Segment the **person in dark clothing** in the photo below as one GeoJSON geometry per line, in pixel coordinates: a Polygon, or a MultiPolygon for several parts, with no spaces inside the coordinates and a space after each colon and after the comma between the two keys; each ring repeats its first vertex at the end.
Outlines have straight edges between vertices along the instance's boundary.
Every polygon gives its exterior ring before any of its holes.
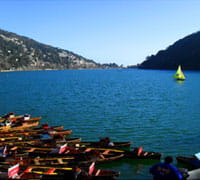
{"type": "Polygon", "coordinates": [[[153,179],[156,180],[182,180],[183,178],[181,174],[178,169],[178,167],[177,169],[174,165],[170,164],[173,162],[173,158],[171,156],[167,156],[165,159],[164,163],[161,163],[154,165],[150,168],[150,172],[153,176],[153,179]]]}

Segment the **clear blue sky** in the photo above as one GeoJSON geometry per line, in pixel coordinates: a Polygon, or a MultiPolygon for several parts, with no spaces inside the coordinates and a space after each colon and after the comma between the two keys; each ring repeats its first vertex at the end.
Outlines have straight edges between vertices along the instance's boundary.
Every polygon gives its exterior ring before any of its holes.
{"type": "Polygon", "coordinates": [[[72,51],[97,62],[104,63],[114,62],[120,65],[132,65],[143,62],[148,55],[154,54],[172,44],[179,39],[199,30],[200,24],[200,1],[196,0],[0,0],[0,28],[21,35],[29,37],[42,43],[72,51]]]}

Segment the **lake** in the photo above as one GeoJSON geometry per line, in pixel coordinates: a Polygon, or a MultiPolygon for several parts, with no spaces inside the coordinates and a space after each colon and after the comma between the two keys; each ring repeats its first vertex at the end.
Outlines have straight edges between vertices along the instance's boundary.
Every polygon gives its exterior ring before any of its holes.
{"type": "MultiPolygon", "coordinates": [[[[8,72],[0,73],[0,115],[12,112],[19,114],[30,113],[33,117],[42,116],[42,123],[48,123],[52,125],[62,125],[67,129],[73,129],[72,137],[80,137],[86,141],[92,140],[97,142],[100,137],[110,136],[113,141],[129,141],[133,142],[132,147],[136,147],[143,146],[145,151],[154,151],[163,153],[164,156],[171,155],[174,157],[178,155],[190,155],[199,152],[200,127],[199,123],[200,117],[200,71],[183,71],[187,79],[183,82],[175,82],[172,77],[176,71],[127,69],[113,69],[111,70],[71,70],[49,71],[38,71],[8,72]]],[[[125,160],[121,160],[116,162],[100,165],[104,169],[116,170],[121,172],[120,179],[151,179],[151,175],[148,172],[150,166],[158,161],[125,160]]]]}

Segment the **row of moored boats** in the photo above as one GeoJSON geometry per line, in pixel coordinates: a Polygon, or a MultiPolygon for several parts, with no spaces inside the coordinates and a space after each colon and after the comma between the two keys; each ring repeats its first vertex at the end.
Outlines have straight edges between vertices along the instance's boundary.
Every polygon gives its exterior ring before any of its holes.
{"type": "Polygon", "coordinates": [[[131,148],[131,142],[112,142],[108,136],[97,141],[89,142],[80,140],[82,138],[70,138],[71,130],[66,129],[62,126],[50,126],[47,124],[40,125],[41,117],[32,117],[28,114],[22,115],[15,115],[15,113],[9,113],[0,118],[0,179],[58,179],[62,180],[67,179],[118,179],[120,172],[95,168],[97,164],[102,162],[113,161],[124,158],[139,159],[160,159],[162,154],[157,152],[150,152],[144,151],[142,147],[131,148]]]}

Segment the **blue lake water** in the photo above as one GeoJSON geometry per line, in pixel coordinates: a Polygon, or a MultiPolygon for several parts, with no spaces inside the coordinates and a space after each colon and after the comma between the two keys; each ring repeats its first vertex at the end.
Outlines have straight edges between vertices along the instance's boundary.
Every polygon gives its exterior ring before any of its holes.
{"type": "MultiPolygon", "coordinates": [[[[132,69],[115,69],[111,70],[73,70],[51,71],[42,71],[8,72],[0,73],[0,115],[10,112],[15,112],[19,114],[29,113],[33,116],[42,116],[42,124],[47,122],[53,125],[64,125],[65,129],[73,129],[72,137],[80,137],[84,140],[90,140],[97,141],[101,137],[110,136],[113,141],[133,141],[133,147],[143,146],[144,150],[161,152],[165,155],[171,155],[174,157],[177,155],[190,155],[200,151],[199,141],[200,137],[200,72],[196,71],[184,71],[186,78],[185,82],[175,82],[172,77],[175,71],[144,70],[132,69]]],[[[119,179],[152,179],[148,172],[149,168],[152,164],[157,162],[150,161],[128,160],[122,160],[102,165],[103,168],[121,171],[121,175],[119,179]]]]}

